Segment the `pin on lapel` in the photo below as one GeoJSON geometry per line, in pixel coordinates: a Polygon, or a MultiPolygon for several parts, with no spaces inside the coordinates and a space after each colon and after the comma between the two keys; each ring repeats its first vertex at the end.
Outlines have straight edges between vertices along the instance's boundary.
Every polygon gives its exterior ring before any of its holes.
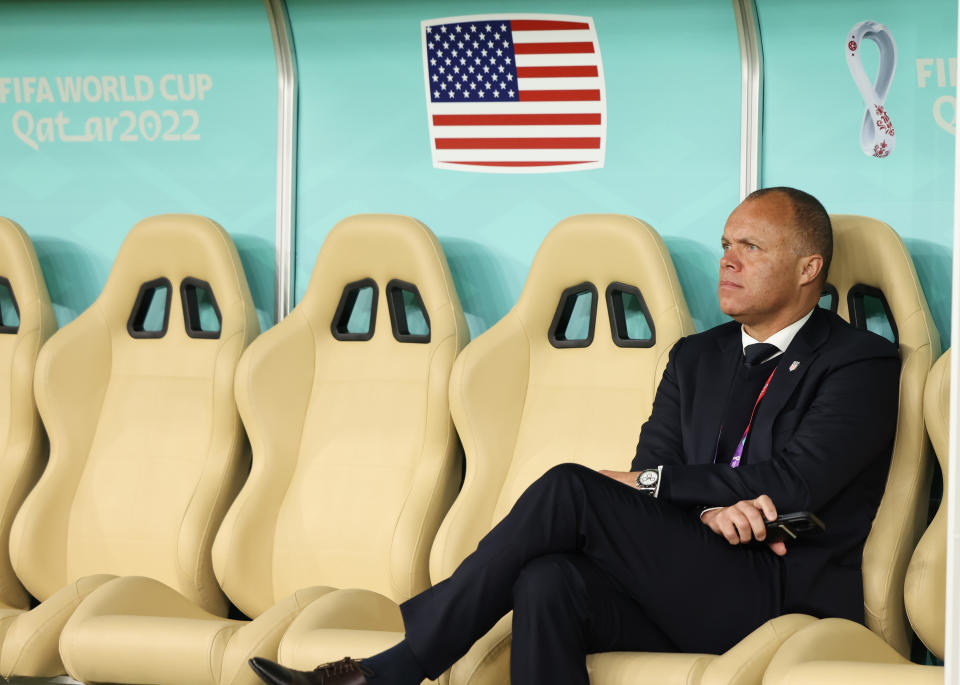
{"type": "Polygon", "coordinates": [[[788,370],[791,372],[795,371],[799,366],[800,362],[795,360],[790,365],[788,370]]]}

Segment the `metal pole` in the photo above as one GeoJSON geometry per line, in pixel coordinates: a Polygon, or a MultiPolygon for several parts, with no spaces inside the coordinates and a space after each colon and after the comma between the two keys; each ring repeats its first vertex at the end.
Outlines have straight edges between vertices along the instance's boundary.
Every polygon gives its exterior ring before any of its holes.
{"type": "Polygon", "coordinates": [[[758,17],[754,0],[733,0],[733,4],[737,27],[741,59],[741,123],[740,146],[740,200],[761,186],[762,125],[763,117],[763,52],[758,17]]]}
{"type": "Polygon", "coordinates": [[[277,167],[276,216],[276,237],[275,318],[278,322],[288,315],[292,307],[294,278],[294,245],[296,225],[297,177],[298,72],[294,40],[285,0],[265,0],[276,56],[278,80],[277,167]]]}

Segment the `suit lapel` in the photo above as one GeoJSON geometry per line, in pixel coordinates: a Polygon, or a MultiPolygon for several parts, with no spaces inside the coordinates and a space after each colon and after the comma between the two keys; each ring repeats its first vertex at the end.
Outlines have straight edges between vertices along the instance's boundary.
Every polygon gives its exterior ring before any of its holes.
{"type": "Polygon", "coordinates": [[[700,387],[708,388],[712,391],[701,405],[697,424],[704,429],[697,431],[698,444],[694,452],[696,461],[700,463],[712,463],[716,453],[717,443],[724,412],[730,399],[729,394],[732,388],[736,372],[742,362],[742,350],[740,326],[731,327],[732,334],[718,338],[716,358],[700,365],[698,383],[700,387]],[[717,377],[718,373],[723,375],[719,383],[717,377]]]}
{"type": "Polygon", "coordinates": [[[812,316],[797,334],[780,359],[772,382],[760,406],[752,429],[751,444],[749,450],[754,459],[766,460],[772,452],[772,430],[774,422],[806,374],[813,361],[819,354],[819,349],[829,336],[828,314],[817,307],[812,316]]]}

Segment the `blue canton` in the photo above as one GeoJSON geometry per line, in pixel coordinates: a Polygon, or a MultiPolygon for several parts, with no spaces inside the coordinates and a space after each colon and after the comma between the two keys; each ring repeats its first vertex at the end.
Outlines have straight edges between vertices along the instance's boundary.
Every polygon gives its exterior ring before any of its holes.
{"type": "Polygon", "coordinates": [[[448,102],[519,101],[515,55],[510,21],[481,21],[432,25],[426,27],[427,63],[430,97],[432,102],[448,102]]]}

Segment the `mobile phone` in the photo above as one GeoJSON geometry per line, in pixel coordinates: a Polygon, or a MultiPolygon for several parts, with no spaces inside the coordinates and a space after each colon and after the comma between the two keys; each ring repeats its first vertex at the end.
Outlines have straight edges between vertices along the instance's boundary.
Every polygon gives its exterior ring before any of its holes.
{"type": "Polygon", "coordinates": [[[790,541],[825,531],[825,524],[817,516],[809,512],[795,512],[781,515],[773,521],[766,522],[767,537],[765,542],[790,541]]]}

